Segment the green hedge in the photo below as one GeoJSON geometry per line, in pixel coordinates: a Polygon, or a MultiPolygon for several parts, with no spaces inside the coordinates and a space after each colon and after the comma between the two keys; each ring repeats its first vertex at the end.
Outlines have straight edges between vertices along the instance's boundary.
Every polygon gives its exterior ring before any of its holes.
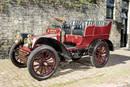
{"type": "Polygon", "coordinates": [[[95,3],[99,0],[75,0],[83,3],[95,3]]]}
{"type": "Polygon", "coordinates": [[[20,3],[24,1],[31,2],[29,1],[38,2],[53,2],[51,1],[56,2],[65,2],[63,3],[69,2],[73,2],[86,3],[95,3],[99,0],[3,0],[9,2],[14,1],[18,1],[16,2],[20,3]]]}
{"type": "Polygon", "coordinates": [[[51,6],[61,5],[67,8],[73,8],[78,10],[82,10],[82,4],[95,3],[95,5],[98,0],[3,0],[1,1],[0,2],[0,12],[2,12],[4,8],[6,3],[10,3],[15,2],[19,4],[24,3],[22,2],[30,3],[31,2],[39,4],[40,3],[45,3],[53,5],[51,6]]]}

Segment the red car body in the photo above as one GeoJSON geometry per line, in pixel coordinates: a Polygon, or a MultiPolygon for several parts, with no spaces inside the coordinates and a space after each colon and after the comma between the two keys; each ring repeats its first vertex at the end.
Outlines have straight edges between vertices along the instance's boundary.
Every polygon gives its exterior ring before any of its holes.
{"type": "MultiPolygon", "coordinates": [[[[112,22],[109,22],[105,24],[107,25],[100,26],[96,26],[96,21],[93,25],[85,27],[84,34],[83,36],[80,35],[66,34],[64,41],[62,43],[66,42],[75,43],[76,45],[75,47],[67,48],[65,49],[70,50],[80,49],[89,48],[89,47],[92,43],[94,41],[98,39],[100,39],[106,41],[109,45],[110,43],[111,48],[109,49],[113,50],[113,46],[111,40],[110,42],[109,37],[111,29],[112,22]]],[[[32,39],[32,40],[37,37],[43,38],[41,37],[45,38],[45,37],[57,40],[57,41],[61,42],[61,29],[49,28],[46,30],[46,33],[41,35],[35,35],[31,37],[32,39]]],[[[29,52],[30,54],[31,52],[31,50],[30,49],[23,46],[22,48],[21,46],[21,49],[29,52]]],[[[33,43],[33,48],[35,48],[35,43],[38,41],[35,41],[34,45],[33,43]]]]}

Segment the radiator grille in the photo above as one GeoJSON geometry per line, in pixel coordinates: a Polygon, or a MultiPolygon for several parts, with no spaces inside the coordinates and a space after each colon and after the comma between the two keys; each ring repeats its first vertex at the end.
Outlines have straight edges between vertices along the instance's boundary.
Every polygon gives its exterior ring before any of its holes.
{"type": "Polygon", "coordinates": [[[27,59],[29,59],[24,55],[30,54],[28,52],[21,49],[19,51],[19,58],[22,63],[26,64],[27,63],[27,59]]]}

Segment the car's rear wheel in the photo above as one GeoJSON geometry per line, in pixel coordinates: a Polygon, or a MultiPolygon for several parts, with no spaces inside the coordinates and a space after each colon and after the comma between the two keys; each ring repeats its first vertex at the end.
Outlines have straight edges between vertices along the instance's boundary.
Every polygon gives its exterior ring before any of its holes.
{"type": "Polygon", "coordinates": [[[48,78],[52,76],[55,72],[58,66],[60,60],[58,55],[56,51],[51,47],[47,45],[43,45],[37,48],[30,54],[27,64],[29,72],[31,75],[33,77],[38,80],[43,80],[48,78]]]}
{"type": "Polygon", "coordinates": [[[93,66],[97,67],[95,68],[100,68],[105,66],[109,59],[109,48],[107,44],[108,43],[106,43],[102,41],[100,42],[99,42],[96,44],[92,53],[92,56],[90,56],[90,60],[93,66]]]}
{"type": "Polygon", "coordinates": [[[26,67],[26,64],[25,64],[20,60],[19,55],[19,48],[22,44],[21,43],[17,44],[14,43],[11,48],[9,53],[9,57],[10,57],[12,63],[16,66],[20,68],[22,68],[26,67]]]}

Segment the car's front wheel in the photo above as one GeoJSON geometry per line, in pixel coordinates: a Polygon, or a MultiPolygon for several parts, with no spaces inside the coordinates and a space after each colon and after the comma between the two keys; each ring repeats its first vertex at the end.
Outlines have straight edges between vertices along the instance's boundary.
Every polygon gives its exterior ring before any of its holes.
{"type": "Polygon", "coordinates": [[[54,74],[56,70],[60,60],[58,55],[56,51],[51,46],[45,45],[43,45],[39,47],[34,50],[30,55],[28,59],[27,65],[28,67],[29,72],[31,75],[33,77],[38,80],[42,80],[46,79],[50,77],[54,74]]]}

